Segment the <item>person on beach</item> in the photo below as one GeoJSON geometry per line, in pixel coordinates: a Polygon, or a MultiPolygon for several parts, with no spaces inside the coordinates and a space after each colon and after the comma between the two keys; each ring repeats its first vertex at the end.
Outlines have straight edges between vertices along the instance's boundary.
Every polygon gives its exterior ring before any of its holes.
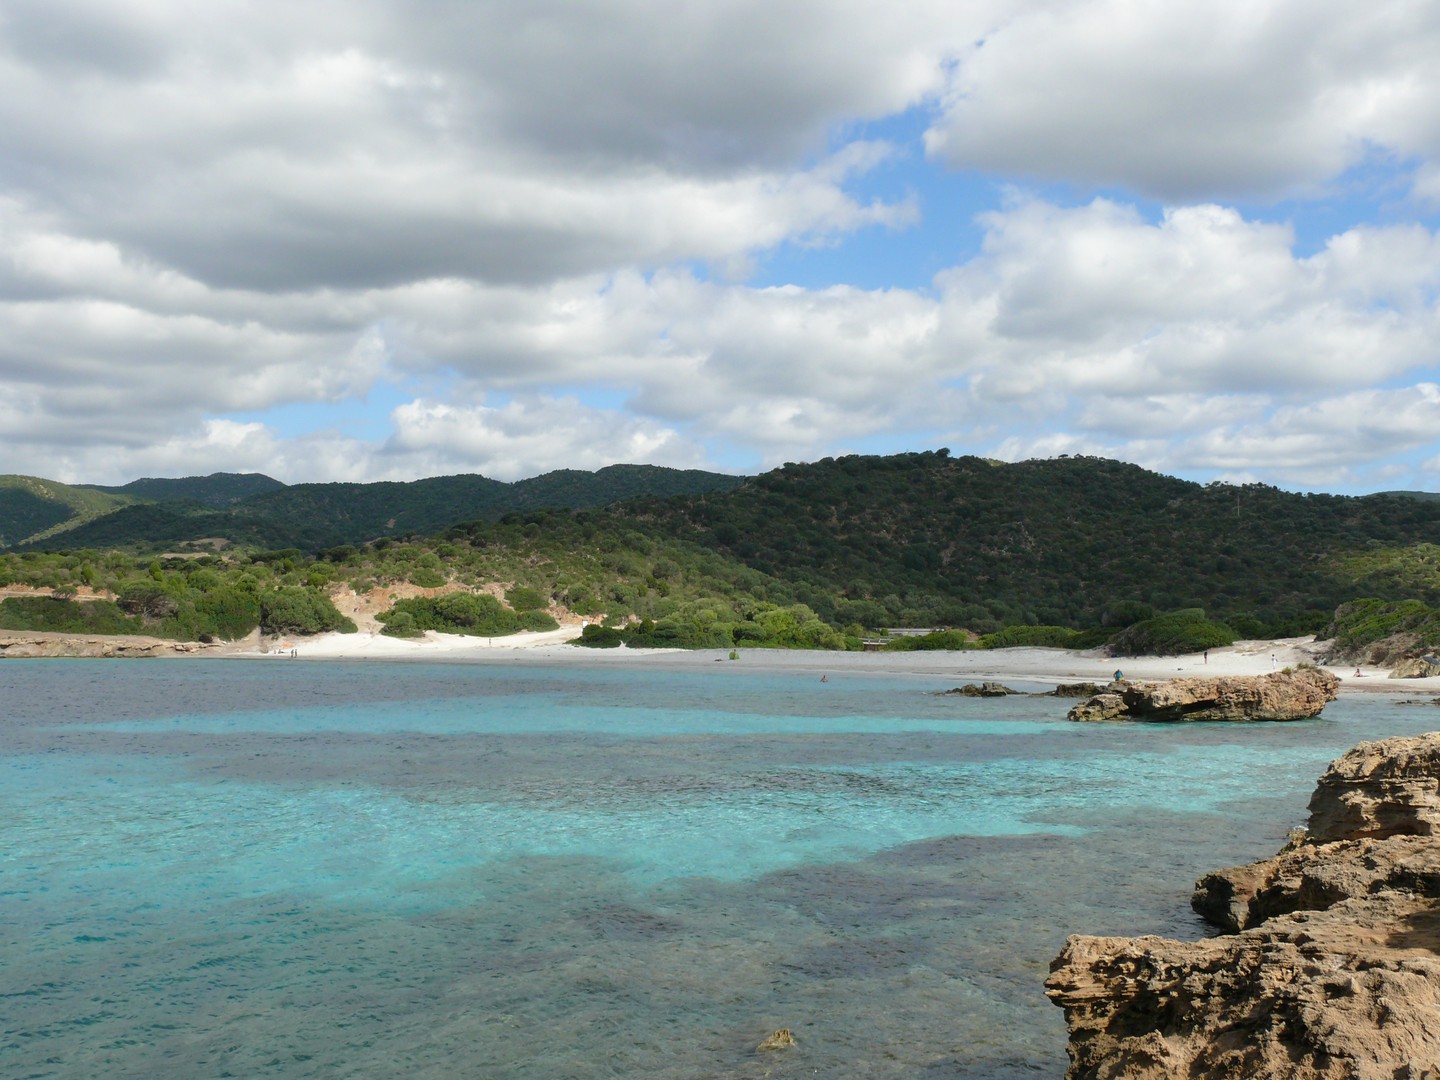
{"type": "Polygon", "coordinates": [[[1204,663],[1208,665],[1208,649],[1204,651],[1203,656],[1204,663]]]}
{"type": "Polygon", "coordinates": [[[1113,676],[1114,681],[1118,682],[1123,680],[1123,674],[1120,669],[1116,669],[1113,676]]]}

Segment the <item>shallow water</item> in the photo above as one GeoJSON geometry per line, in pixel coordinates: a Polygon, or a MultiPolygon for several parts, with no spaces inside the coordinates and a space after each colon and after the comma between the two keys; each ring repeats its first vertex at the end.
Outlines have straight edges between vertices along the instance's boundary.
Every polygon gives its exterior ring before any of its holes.
{"type": "Polygon", "coordinates": [[[717,670],[436,664],[10,661],[0,668],[0,1075],[19,1077],[899,1077],[1059,1077],[1065,1065],[1063,1017],[1041,993],[1048,964],[1070,932],[1204,934],[1187,901],[1200,873],[1274,852],[1327,762],[1358,740],[1440,727],[1434,709],[1350,697],[1303,725],[1069,725],[1064,700],[937,698],[943,678],[717,670]],[[778,1026],[795,1031],[797,1049],[757,1056],[755,1044],[778,1026]]]}

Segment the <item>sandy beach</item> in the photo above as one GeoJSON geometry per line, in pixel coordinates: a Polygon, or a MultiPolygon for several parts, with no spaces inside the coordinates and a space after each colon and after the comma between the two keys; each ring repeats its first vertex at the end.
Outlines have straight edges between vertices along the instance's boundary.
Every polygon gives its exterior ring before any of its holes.
{"type": "MultiPolygon", "coordinates": [[[[960,684],[988,680],[1033,685],[1084,681],[1105,683],[1119,670],[1128,678],[1149,680],[1191,676],[1258,675],[1302,663],[1314,663],[1323,650],[1312,638],[1248,641],[1200,654],[1117,659],[1098,652],[1037,648],[943,652],[880,652],[844,653],[811,650],[739,649],[739,659],[731,662],[728,650],[579,649],[568,643],[579,635],[579,626],[554,631],[485,638],[429,632],[419,639],[398,639],[370,633],[332,634],[281,641],[278,652],[260,653],[257,647],[226,650],[228,656],[265,660],[333,660],[383,660],[437,662],[514,662],[568,664],[640,664],[671,667],[696,667],[721,663],[743,669],[789,670],[833,677],[851,673],[890,673],[934,676],[960,684]]],[[[1324,666],[1342,680],[1342,691],[1399,694],[1440,694],[1440,678],[1394,680],[1384,668],[1344,666],[1324,666]]]]}

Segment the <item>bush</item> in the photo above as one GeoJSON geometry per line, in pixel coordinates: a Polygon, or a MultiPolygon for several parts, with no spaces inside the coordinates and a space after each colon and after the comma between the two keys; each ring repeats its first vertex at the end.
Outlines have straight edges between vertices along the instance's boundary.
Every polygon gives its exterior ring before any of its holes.
{"type": "Polygon", "coordinates": [[[407,611],[393,611],[381,618],[385,625],[382,631],[385,635],[397,637],[419,637],[423,632],[417,625],[413,615],[407,611]]]}
{"type": "Polygon", "coordinates": [[[1097,648],[1107,645],[1116,634],[1112,628],[1101,626],[1077,632],[1064,647],[1075,650],[1084,650],[1097,648]]]}
{"type": "Polygon", "coordinates": [[[173,616],[178,609],[178,602],[167,594],[160,585],[146,582],[127,585],[120,593],[117,603],[122,610],[133,615],[156,619],[173,616]]]}
{"type": "Polygon", "coordinates": [[[962,650],[976,647],[968,633],[957,630],[947,630],[916,636],[901,636],[891,638],[883,648],[886,651],[962,650]]]}
{"type": "Polygon", "coordinates": [[[468,593],[454,593],[436,598],[414,598],[397,601],[389,610],[378,615],[377,619],[385,625],[384,633],[391,636],[409,636],[431,630],[443,633],[493,637],[514,634],[520,627],[515,614],[507,610],[493,596],[468,593]],[[401,615],[406,617],[399,624],[404,630],[392,629],[401,615]]]}
{"type": "Polygon", "coordinates": [[[327,595],[299,586],[283,586],[260,596],[260,626],[265,633],[313,634],[331,631],[356,632],[357,628],[353,621],[341,615],[327,595]]]}
{"type": "Polygon", "coordinates": [[[550,615],[543,611],[536,611],[532,610],[523,612],[517,617],[520,630],[541,632],[550,631],[559,629],[560,624],[550,615]]]}
{"type": "Polygon", "coordinates": [[[549,598],[536,589],[526,586],[516,586],[506,591],[505,596],[507,603],[517,612],[531,611],[548,607],[549,598]]]}
{"type": "Polygon", "coordinates": [[[979,643],[982,648],[993,649],[1015,647],[1030,647],[1063,648],[1068,647],[1077,634],[1076,630],[1059,626],[1011,626],[994,633],[981,636],[979,643]]]}
{"type": "Polygon", "coordinates": [[[583,628],[581,636],[573,643],[580,646],[596,648],[610,648],[619,647],[623,641],[623,634],[616,629],[595,624],[589,624],[583,628]]]}
{"type": "Polygon", "coordinates": [[[1230,645],[1236,640],[1236,633],[1230,626],[1209,620],[1202,609],[1190,608],[1172,612],[1134,624],[1121,631],[1110,643],[1110,652],[1116,656],[1133,656],[1148,655],[1167,656],[1198,652],[1230,645]]]}
{"type": "Polygon", "coordinates": [[[207,634],[226,640],[233,640],[243,637],[260,624],[261,606],[259,597],[251,592],[231,587],[221,587],[199,597],[194,603],[195,621],[201,634],[207,634]]]}
{"type": "Polygon", "coordinates": [[[108,601],[78,601],[48,597],[10,597],[0,602],[0,627],[13,630],[115,635],[145,633],[145,628],[139,619],[127,617],[116,604],[108,601]]]}

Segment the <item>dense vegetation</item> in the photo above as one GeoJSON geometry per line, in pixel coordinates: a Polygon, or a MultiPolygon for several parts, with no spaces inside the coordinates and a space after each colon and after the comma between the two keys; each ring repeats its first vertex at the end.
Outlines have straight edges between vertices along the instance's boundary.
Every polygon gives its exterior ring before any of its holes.
{"type": "Polygon", "coordinates": [[[71,555],[0,555],[0,586],[17,585],[51,589],[50,596],[12,596],[0,601],[0,628],[100,634],[143,634],[181,640],[235,640],[257,629],[268,634],[311,634],[334,630],[353,632],[356,624],[340,614],[324,586],[328,579],[308,568],[259,558],[231,564],[214,557],[194,560],[137,560],[119,553],[82,552],[71,555]],[[92,595],[79,596],[82,588],[92,595]]]}
{"type": "Polygon", "coordinates": [[[148,501],[187,501],[218,508],[230,506],[255,495],[283,489],[285,484],[262,474],[215,473],[204,477],[166,478],[142,478],[119,487],[95,485],[83,485],[91,490],[148,501]]]}
{"type": "Polygon", "coordinates": [[[458,592],[436,597],[419,597],[399,600],[387,611],[379,615],[379,620],[385,624],[384,633],[399,637],[417,636],[431,630],[447,633],[492,637],[510,635],[523,630],[543,631],[558,629],[559,623],[551,616],[539,610],[516,611],[508,609],[491,595],[458,592]]]}
{"type": "Polygon", "coordinates": [[[1146,603],[1159,612],[1201,607],[1223,621],[1243,616],[1248,631],[1303,633],[1320,630],[1338,604],[1357,596],[1355,578],[1362,565],[1373,566],[1380,552],[1440,541],[1440,503],[1399,497],[1350,497],[1286,493],[1265,485],[1200,485],[1147,472],[1135,466],[1085,457],[1003,464],[939,453],[846,458],[775,469],[731,493],[648,505],[631,511],[671,533],[739,560],[756,570],[833,597],[827,604],[806,598],[824,617],[873,625],[961,626],[986,632],[1013,624],[1083,627],[1103,624],[1110,606],[1123,602],[1146,603]]]}
{"type": "Polygon", "coordinates": [[[66,526],[85,522],[120,509],[134,501],[129,497],[27,476],[0,475],[0,550],[17,545],[27,540],[42,538],[66,526]]]}
{"type": "MultiPolygon", "coordinates": [[[[234,637],[239,628],[321,626],[329,612],[308,609],[299,597],[399,583],[470,598],[411,597],[386,614],[387,633],[501,633],[529,612],[566,611],[590,619],[587,644],[856,647],[891,626],[933,627],[934,635],[890,640],[893,649],[1050,645],[1083,648],[1108,643],[1120,654],[1198,651],[1237,639],[1324,632],[1340,606],[1365,595],[1376,604],[1440,604],[1440,502],[1401,494],[1363,498],[1285,493],[1262,485],[1197,485],[1110,461],[1075,457],[1008,465],[938,452],[793,464],[749,480],[618,465],[595,474],[565,471],[510,486],[473,476],[386,485],[299,485],[241,498],[225,511],[186,500],[132,505],[63,536],[78,537],[103,525],[112,537],[131,537],[129,549],[0,555],[0,580],[51,589],[93,586],[153,632],[234,637]],[[231,541],[220,554],[158,560],[145,553],[179,533],[231,541]],[[405,528],[432,534],[328,543],[334,537],[405,528]],[[627,503],[576,509],[573,503],[600,499],[605,492],[641,491],[627,503]],[[506,602],[479,596],[500,585],[506,602]],[[660,497],[665,484],[692,490],[660,497]],[[536,508],[496,512],[531,499],[536,508]]],[[[1413,608],[1405,606],[1393,620],[1416,643],[1429,641],[1413,608]]]]}
{"type": "Polygon", "coordinates": [[[174,480],[145,479],[119,488],[68,487],[32,478],[12,477],[14,495],[0,481],[0,549],[59,550],[129,548],[155,553],[214,542],[245,548],[299,548],[309,551],[384,537],[431,534],[463,520],[499,518],[507,513],[539,508],[591,508],[638,496],[665,497],[727,490],[741,483],[741,478],[721,474],[644,465],[614,465],[596,471],[562,470],[509,484],[476,475],[447,476],[408,482],[305,484],[289,486],[256,474],[218,474],[174,480]]]}

